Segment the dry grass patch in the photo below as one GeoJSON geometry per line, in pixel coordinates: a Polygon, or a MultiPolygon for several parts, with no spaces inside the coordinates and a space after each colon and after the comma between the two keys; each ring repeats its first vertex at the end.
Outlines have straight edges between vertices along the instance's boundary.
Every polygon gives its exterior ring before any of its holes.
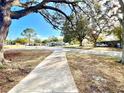
{"type": "Polygon", "coordinates": [[[108,51],[117,51],[121,52],[123,50],[121,48],[117,48],[107,47],[86,47],[74,46],[66,46],[63,48],[69,48],[76,49],[89,50],[95,50],[99,51],[97,50],[108,51]]]}
{"type": "Polygon", "coordinates": [[[67,53],[67,57],[69,64],[71,70],[74,77],[74,79],[78,88],[80,93],[124,93],[124,65],[122,65],[118,63],[117,62],[118,59],[114,58],[101,56],[91,55],[86,55],[75,53],[67,53]]]}
{"type": "Polygon", "coordinates": [[[41,62],[44,58],[52,53],[52,51],[46,50],[8,50],[10,51],[6,51],[5,54],[5,58],[9,60],[11,60],[10,66],[6,66],[0,67],[0,93],[6,93],[21,80],[33,69],[41,62]]]}

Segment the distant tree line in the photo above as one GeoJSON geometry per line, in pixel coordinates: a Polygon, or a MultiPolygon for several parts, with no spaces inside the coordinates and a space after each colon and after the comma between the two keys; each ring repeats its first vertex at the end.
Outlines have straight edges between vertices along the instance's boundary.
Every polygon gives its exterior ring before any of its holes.
{"type": "Polygon", "coordinates": [[[36,31],[34,29],[30,28],[27,28],[20,34],[24,37],[20,38],[16,38],[15,40],[5,40],[6,44],[13,45],[17,44],[26,45],[40,45],[38,44],[42,45],[40,44],[45,45],[48,43],[53,42],[58,42],[63,40],[56,38],[58,37],[53,36],[48,38],[49,39],[41,40],[41,38],[38,38],[37,35],[36,31]]]}

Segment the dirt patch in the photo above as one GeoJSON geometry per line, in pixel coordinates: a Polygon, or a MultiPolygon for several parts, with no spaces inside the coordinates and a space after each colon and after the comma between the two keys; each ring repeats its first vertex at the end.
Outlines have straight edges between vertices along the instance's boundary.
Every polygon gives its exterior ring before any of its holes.
{"type": "Polygon", "coordinates": [[[74,79],[78,88],[80,93],[124,93],[124,65],[117,63],[117,59],[109,57],[98,56],[92,55],[84,55],[76,53],[67,53],[67,57],[69,64],[71,70],[74,77],[74,79]]]}
{"type": "Polygon", "coordinates": [[[44,58],[52,53],[52,51],[44,50],[8,50],[10,51],[6,51],[5,54],[5,58],[9,60],[11,60],[10,66],[4,66],[0,67],[0,93],[6,93],[21,80],[34,68],[41,62],[44,58]]]}

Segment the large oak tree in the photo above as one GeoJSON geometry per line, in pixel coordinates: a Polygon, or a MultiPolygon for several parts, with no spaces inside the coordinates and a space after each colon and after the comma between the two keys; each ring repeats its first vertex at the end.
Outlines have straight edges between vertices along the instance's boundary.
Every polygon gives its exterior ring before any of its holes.
{"type": "Polygon", "coordinates": [[[79,41],[81,47],[82,45],[82,41],[83,41],[85,37],[89,32],[90,31],[88,25],[89,27],[89,22],[87,18],[88,17],[82,16],[84,15],[77,13],[79,14],[70,16],[70,18],[73,23],[73,28],[72,25],[67,21],[69,20],[65,21],[65,22],[62,28],[62,33],[64,37],[65,41],[75,40],[75,39],[79,41]]]}

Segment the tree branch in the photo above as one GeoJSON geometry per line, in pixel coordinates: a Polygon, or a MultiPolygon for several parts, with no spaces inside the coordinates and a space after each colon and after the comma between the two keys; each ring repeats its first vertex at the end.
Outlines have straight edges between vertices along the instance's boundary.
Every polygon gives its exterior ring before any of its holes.
{"type": "Polygon", "coordinates": [[[39,12],[44,18],[47,22],[51,24],[53,27],[53,28],[57,29],[55,28],[59,29],[59,27],[58,26],[54,24],[52,20],[49,20],[51,19],[44,14],[40,12],[39,12]]]}
{"type": "MultiPolygon", "coordinates": [[[[34,6],[28,7],[24,9],[17,11],[11,12],[11,18],[14,19],[18,19],[29,14],[33,12],[37,12],[38,10],[45,9],[49,9],[59,12],[65,16],[66,18],[68,17],[64,14],[66,13],[64,13],[60,10],[51,6],[45,6],[45,4],[50,2],[59,3],[72,4],[77,3],[77,1],[73,2],[68,1],[64,0],[43,0],[42,2],[34,6]]],[[[17,1],[19,0],[15,0],[17,1]]]]}
{"type": "Polygon", "coordinates": [[[70,2],[72,1],[67,0],[69,1],[65,0],[44,0],[45,2],[49,2],[60,3],[71,4],[75,4],[79,2],[82,2],[77,0],[70,2]]]}
{"type": "Polygon", "coordinates": [[[48,9],[56,11],[62,14],[69,20],[70,20],[68,16],[61,10],[60,9],[49,6],[43,6],[43,9],[48,9]]]}
{"type": "Polygon", "coordinates": [[[123,13],[124,11],[124,2],[122,0],[118,0],[118,1],[121,6],[121,9],[123,13]]]}

